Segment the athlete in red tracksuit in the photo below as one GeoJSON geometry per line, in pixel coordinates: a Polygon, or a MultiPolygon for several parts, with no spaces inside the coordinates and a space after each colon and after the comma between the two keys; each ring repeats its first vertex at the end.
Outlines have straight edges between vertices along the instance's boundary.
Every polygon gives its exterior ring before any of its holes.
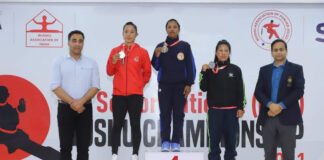
{"type": "Polygon", "coordinates": [[[147,50],[141,47],[135,43],[135,39],[137,35],[137,30],[136,25],[131,22],[129,22],[124,25],[123,34],[125,42],[119,46],[112,49],[107,64],[107,74],[110,76],[114,76],[113,83],[113,96],[112,100],[113,116],[112,148],[113,160],[117,160],[118,144],[119,146],[121,131],[127,111],[129,112],[131,128],[131,136],[133,147],[133,151],[132,160],[138,160],[138,152],[141,140],[140,120],[143,103],[143,89],[145,85],[149,82],[151,74],[151,65],[149,56],[147,50]],[[125,57],[121,57],[125,52],[125,57]]]}

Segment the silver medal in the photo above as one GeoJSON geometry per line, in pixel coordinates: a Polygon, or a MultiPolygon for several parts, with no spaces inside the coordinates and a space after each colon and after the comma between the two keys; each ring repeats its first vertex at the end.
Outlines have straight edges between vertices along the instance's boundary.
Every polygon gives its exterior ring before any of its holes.
{"type": "Polygon", "coordinates": [[[122,60],[125,56],[125,54],[122,50],[120,53],[119,51],[120,57],[122,60]]]}
{"type": "Polygon", "coordinates": [[[209,67],[212,69],[214,69],[216,65],[213,61],[209,63],[209,67]]]}
{"type": "Polygon", "coordinates": [[[162,53],[164,53],[168,52],[168,47],[165,45],[164,45],[161,50],[162,53]]]}

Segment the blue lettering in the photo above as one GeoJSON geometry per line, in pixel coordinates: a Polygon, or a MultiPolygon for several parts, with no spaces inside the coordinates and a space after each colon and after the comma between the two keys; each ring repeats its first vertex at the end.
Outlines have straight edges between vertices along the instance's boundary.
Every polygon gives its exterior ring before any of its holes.
{"type": "MultiPolygon", "coordinates": [[[[316,28],[317,32],[323,35],[324,35],[324,23],[319,23],[321,24],[318,24],[316,28]]],[[[324,38],[316,38],[316,41],[323,42],[324,42],[324,38]]]]}

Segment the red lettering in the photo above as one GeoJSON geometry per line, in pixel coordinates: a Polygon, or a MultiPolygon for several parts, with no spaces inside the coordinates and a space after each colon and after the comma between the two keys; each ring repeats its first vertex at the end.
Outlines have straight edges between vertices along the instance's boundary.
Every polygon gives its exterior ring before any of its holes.
{"type": "Polygon", "coordinates": [[[106,101],[102,99],[102,97],[105,98],[107,98],[107,93],[103,91],[99,91],[101,92],[98,92],[97,97],[98,102],[102,104],[104,106],[97,106],[97,110],[102,113],[106,112],[108,107],[106,101]]]}
{"type": "Polygon", "coordinates": [[[300,99],[300,105],[301,113],[303,116],[304,108],[304,98],[302,96],[300,99]]]}
{"type": "Polygon", "coordinates": [[[188,113],[188,100],[186,100],[185,109],[184,108],[184,113],[188,113]]]}
{"type": "Polygon", "coordinates": [[[196,113],[197,112],[195,108],[195,103],[197,99],[196,99],[194,94],[191,94],[190,103],[191,101],[191,111],[192,113],[196,113]]]}
{"type": "Polygon", "coordinates": [[[144,108],[142,109],[142,113],[146,113],[148,110],[148,99],[146,98],[144,98],[144,108]]]}
{"type": "Polygon", "coordinates": [[[198,113],[202,113],[202,100],[201,95],[202,97],[202,92],[198,92],[198,96],[201,98],[198,98],[198,113]]]}
{"type": "Polygon", "coordinates": [[[110,111],[113,112],[112,105],[112,97],[110,100],[110,111]]]}
{"type": "Polygon", "coordinates": [[[299,159],[300,157],[300,160],[304,160],[304,153],[300,153],[298,156],[299,159]]]}
{"type": "Polygon", "coordinates": [[[178,160],[178,156],[174,156],[172,160],[178,160]]]}

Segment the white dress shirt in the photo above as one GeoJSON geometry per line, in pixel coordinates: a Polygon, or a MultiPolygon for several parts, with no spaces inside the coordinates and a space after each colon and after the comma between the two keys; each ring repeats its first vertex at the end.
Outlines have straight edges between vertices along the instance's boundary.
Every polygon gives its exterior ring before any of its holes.
{"type": "Polygon", "coordinates": [[[93,60],[85,56],[81,55],[79,59],[76,60],[68,54],[69,55],[59,57],[54,61],[52,70],[51,75],[51,82],[50,84],[51,90],[55,90],[56,88],[60,87],[70,96],[74,99],[79,99],[83,97],[89,90],[94,87],[100,89],[100,84],[98,67],[97,63],[93,60]]]}

